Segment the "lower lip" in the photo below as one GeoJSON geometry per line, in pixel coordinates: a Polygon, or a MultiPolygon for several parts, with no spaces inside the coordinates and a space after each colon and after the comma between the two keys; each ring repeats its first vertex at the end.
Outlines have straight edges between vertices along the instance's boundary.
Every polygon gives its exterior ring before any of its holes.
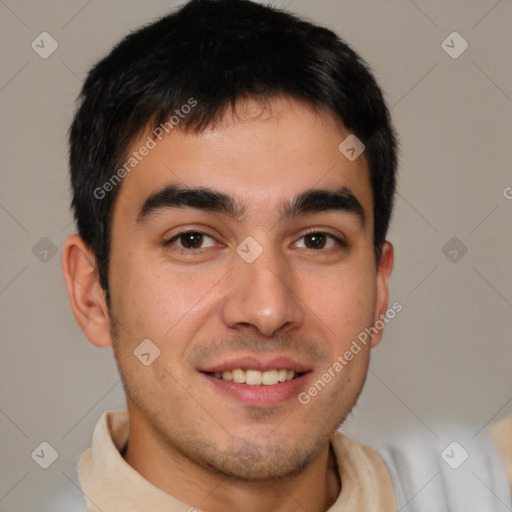
{"type": "Polygon", "coordinates": [[[255,386],[223,380],[205,373],[200,372],[206,379],[219,390],[247,405],[255,407],[265,407],[279,405],[293,398],[297,398],[299,394],[306,386],[309,373],[305,373],[295,379],[273,385],[259,385],[255,386]]]}

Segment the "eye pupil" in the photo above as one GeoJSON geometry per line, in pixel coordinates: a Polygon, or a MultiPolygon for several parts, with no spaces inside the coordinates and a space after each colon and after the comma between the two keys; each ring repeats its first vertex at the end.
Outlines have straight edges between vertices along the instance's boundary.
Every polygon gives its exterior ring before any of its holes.
{"type": "Polygon", "coordinates": [[[186,233],[181,235],[181,240],[184,246],[190,248],[197,248],[196,245],[200,244],[202,237],[203,236],[199,233],[189,232],[191,233],[186,233]]]}
{"type": "Polygon", "coordinates": [[[309,245],[313,248],[316,248],[323,247],[325,243],[325,235],[321,233],[315,233],[307,235],[306,236],[306,240],[308,240],[308,247],[309,245]],[[312,242],[310,245],[309,241],[312,242]]]}

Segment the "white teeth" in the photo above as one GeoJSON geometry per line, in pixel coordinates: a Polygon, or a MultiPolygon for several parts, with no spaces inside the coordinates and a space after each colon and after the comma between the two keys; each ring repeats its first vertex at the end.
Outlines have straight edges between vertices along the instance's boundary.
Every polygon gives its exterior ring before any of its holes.
{"type": "Polygon", "coordinates": [[[262,381],[262,374],[260,371],[254,370],[246,370],[246,378],[245,383],[248,385],[261,385],[262,381]]]}
{"type": "Polygon", "coordinates": [[[238,368],[231,371],[217,372],[214,373],[215,377],[228,381],[232,381],[236,383],[244,383],[248,385],[274,385],[280,382],[285,382],[294,379],[297,375],[293,370],[279,369],[274,369],[262,372],[257,370],[249,369],[245,370],[238,368]]]}
{"type": "Polygon", "coordinates": [[[274,385],[278,383],[278,371],[276,370],[269,370],[271,371],[266,371],[262,373],[262,383],[265,385],[274,385]]]}
{"type": "Polygon", "coordinates": [[[234,369],[232,372],[233,381],[236,383],[245,383],[245,372],[241,369],[234,369]]]}
{"type": "Polygon", "coordinates": [[[278,381],[281,382],[285,382],[287,379],[287,370],[283,369],[278,371],[278,381]]]}

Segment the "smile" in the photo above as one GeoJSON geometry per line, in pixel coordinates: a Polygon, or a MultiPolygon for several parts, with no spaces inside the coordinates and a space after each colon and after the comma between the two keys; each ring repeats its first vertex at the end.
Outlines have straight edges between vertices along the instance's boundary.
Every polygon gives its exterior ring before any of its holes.
{"type": "Polygon", "coordinates": [[[232,381],[241,384],[246,384],[252,386],[260,386],[258,385],[269,386],[274,385],[298,378],[301,374],[292,370],[282,369],[273,369],[265,371],[261,371],[253,369],[244,369],[238,368],[231,371],[215,372],[208,372],[208,374],[225,381],[232,381]]]}
{"type": "Polygon", "coordinates": [[[277,369],[264,371],[253,370],[249,369],[245,370],[238,368],[230,371],[218,372],[199,372],[213,388],[217,392],[243,405],[251,407],[264,408],[282,405],[297,398],[298,394],[307,388],[313,374],[312,372],[298,373],[292,370],[277,369]],[[286,379],[279,381],[279,377],[283,379],[286,371],[286,379]]]}

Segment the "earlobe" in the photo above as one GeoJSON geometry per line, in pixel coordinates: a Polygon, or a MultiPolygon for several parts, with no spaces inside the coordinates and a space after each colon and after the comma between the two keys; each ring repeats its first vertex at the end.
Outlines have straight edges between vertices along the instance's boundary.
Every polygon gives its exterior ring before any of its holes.
{"type": "MultiPolygon", "coordinates": [[[[394,259],[394,250],[393,245],[386,240],[383,245],[379,265],[377,279],[377,284],[376,303],[374,323],[375,324],[380,321],[377,326],[385,322],[382,320],[385,316],[388,308],[389,294],[389,279],[393,269],[394,259]]],[[[376,346],[381,340],[383,333],[383,329],[379,329],[379,332],[373,336],[371,344],[372,347],[376,346]]]]}
{"type": "Polygon", "coordinates": [[[80,236],[72,235],[66,239],[63,249],[62,268],[72,310],[75,318],[84,333],[91,343],[99,347],[106,347],[111,346],[110,323],[105,297],[105,293],[100,284],[96,268],[94,254],[80,236]]]}

